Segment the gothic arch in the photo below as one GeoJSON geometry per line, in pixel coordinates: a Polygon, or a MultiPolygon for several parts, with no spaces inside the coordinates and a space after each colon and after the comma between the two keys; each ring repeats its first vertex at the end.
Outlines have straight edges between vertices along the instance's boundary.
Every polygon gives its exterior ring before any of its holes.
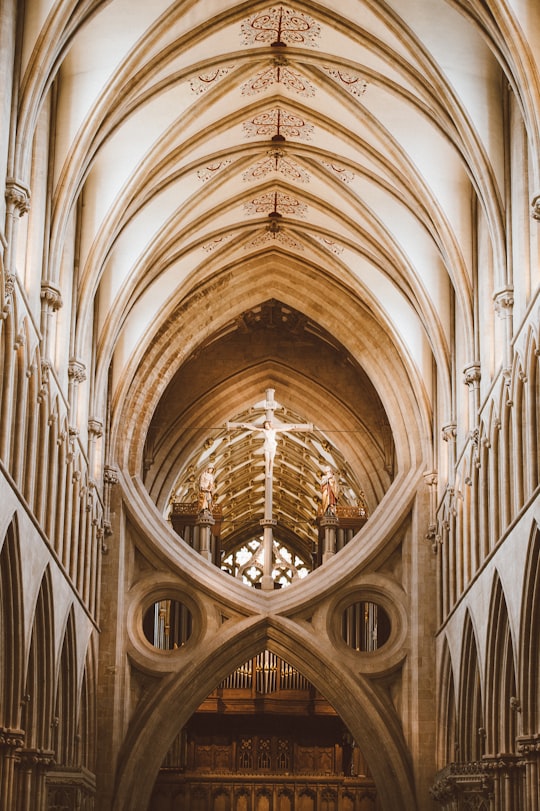
{"type": "Polygon", "coordinates": [[[63,766],[74,766],[76,761],[76,748],[75,744],[77,716],[77,668],[76,635],[73,607],[68,615],[61,651],[56,682],[56,695],[53,722],[55,759],[57,763],[63,766]]]}
{"type": "Polygon", "coordinates": [[[462,653],[461,657],[458,708],[458,757],[455,759],[464,762],[479,760],[483,754],[484,746],[484,735],[485,727],[483,717],[483,709],[481,679],[476,638],[471,617],[468,610],[464,622],[462,653]]]}
{"type": "Polygon", "coordinates": [[[95,760],[96,744],[96,697],[95,658],[94,651],[95,641],[93,635],[89,640],[78,699],[77,725],[76,736],[77,748],[76,763],[94,773],[96,766],[95,760]]]}
{"type": "Polygon", "coordinates": [[[20,548],[16,517],[7,528],[0,551],[0,688],[2,696],[0,726],[16,729],[20,727],[20,712],[24,667],[24,650],[23,601],[21,571],[20,548]]]}
{"type": "Polygon", "coordinates": [[[540,698],[538,690],[538,675],[540,671],[540,529],[536,524],[531,533],[527,563],[525,570],[521,619],[519,660],[520,664],[520,689],[522,710],[523,735],[539,733],[540,728],[540,698]]]}
{"type": "Polygon", "coordinates": [[[288,625],[279,627],[273,622],[259,620],[256,625],[250,624],[225,645],[210,646],[181,673],[177,672],[165,680],[135,719],[125,741],[117,774],[115,805],[117,811],[144,811],[158,770],[174,738],[203,700],[224,677],[265,647],[287,661],[307,678],[335,708],[354,738],[364,742],[363,750],[382,802],[397,811],[407,811],[416,804],[406,749],[397,719],[366,680],[359,681],[337,666],[334,657],[326,657],[309,633],[288,625]],[[149,737],[155,738],[155,746],[149,752],[147,742],[149,737]],[[171,713],[171,707],[178,707],[178,713],[171,713]],[[189,704],[184,700],[189,693],[189,704]]]}
{"type": "Polygon", "coordinates": [[[485,684],[486,688],[485,705],[489,710],[489,714],[486,718],[486,742],[487,752],[493,754],[506,754],[514,752],[517,733],[517,715],[515,705],[517,689],[516,680],[514,648],[505,597],[500,577],[496,572],[493,584],[489,615],[490,619],[488,631],[485,684]]]}
{"type": "Polygon", "coordinates": [[[54,688],[55,681],[54,662],[54,614],[51,577],[48,567],[43,576],[35,607],[26,672],[25,695],[21,725],[26,735],[26,747],[37,748],[49,751],[51,747],[51,733],[52,729],[54,688]]]}
{"type": "Polygon", "coordinates": [[[438,710],[438,738],[437,747],[438,753],[437,762],[441,768],[447,763],[453,762],[456,758],[457,730],[456,696],[454,684],[454,677],[450,652],[447,640],[445,638],[442,654],[441,664],[439,669],[440,679],[438,710]]]}

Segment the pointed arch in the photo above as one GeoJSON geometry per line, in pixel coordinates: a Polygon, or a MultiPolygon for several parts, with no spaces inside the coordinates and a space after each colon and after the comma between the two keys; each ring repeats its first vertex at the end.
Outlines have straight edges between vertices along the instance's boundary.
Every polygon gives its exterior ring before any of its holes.
{"type": "Polygon", "coordinates": [[[533,494],[540,481],[540,420],[538,412],[540,405],[540,376],[539,371],[540,357],[538,345],[535,335],[530,332],[525,370],[527,381],[525,417],[524,427],[526,431],[525,442],[527,446],[528,481],[528,493],[533,494]]]}
{"type": "Polygon", "coordinates": [[[22,692],[24,665],[24,651],[23,602],[20,549],[16,516],[9,525],[0,550],[0,688],[2,695],[0,706],[0,726],[17,729],[20,724],[20,707],[22,692]]]}
{"type": "Polygon", "coordinates": [[[484,727],[481,682],[477,643],[470,614],[468,611],[464,622],[462,654],[460,668],[460,674],[458,708],[458,758],[460,762],[467,762],[479,760],[483,753],[484,743],[484,727]]]}
{"type": "Polygon", "coordinates": [[[232,671],[265,648],[288,662],[310,681],[325,697],[340,716],[354,738],[364,742],[363,750],[383,805],[387,805],[397,811],[403,811],[416,806],[412,777],[405,745],[397,719],[366,680],[355,677],[342,668],[336,658],[327,656],[306,629],[282,623],[274,617],[247,623],[241,632],[231,630],[232,638],[227,641],[222,637],[219,644],[200,646],[199,653],[182,671],[173,673],[152,696],[141,713],[134,719],[119,759],[114,806],[117,811],[145,811],[156,774],[175,736],[208,694],[232,671]],[[149,736],[155,737],[155,744],[149,752],[147,743],[149,736]]]}
{"type": "Polygon", "coordinates": [[[540,671],[540,528],[535,524],[530,541],[527,562],[525,570],[521,619],[519,660],[520,664],[520,691],[521,695],[523,734],[525,735],[537,733],[540,728],[540,698],[538,690],[538,675],[540,671]]]}
{"type": "Polygon", "coordinates": [[[48,567],[43,576],[37,599],[34,613],[26,673],[25,700],[23,708],[21,726],[25,730],[27,747],[49,750],[51,743],[51,725],[53,717],[54,673],[54,613],[51,574],[48,567]]]}
{"type": "Polygon", "coordinates": [[[71,606],[66,625],[59,663],[56,691],[55,707],[53,721],[55,758],[57,763],[63,766],[75,766],[75,745],[77,716],[76,712],[77,700],[77,670],[76,635],[73,608],[71,606]]]}
{"type": "Polygon", "coordinates": [[[78,721],[76,739],[78,745],[77,764],[91,772],[95,772],[96,766],[95,760],[96,744],[96,703],[95,698],[96,694],[95,661],[94,640],[92,637],[89,641],[85,664],[82,677],[79,698],[78,721]]]}
{"type": "Polygon", "coordinates": [[[457,732],[457,719],[456,696],[451,656],[447,641],[445,638],[439,674],[440,684],[438,708],[438,720],[437,729],[438,733],[437,750],[438,755],[437,760],[438,767],[442,768],[447,764],[454,761],[456,757],[457,732]]]}
{"type": "Polygon", "coordinates": [[[494,579],[489,613],[490,621],[488,630],[486,670],[485,678],[486,690],[486,705],[489,709],[489,717],[487,717],[486,739],[487,751],[491,754],[505,754],[514,752],[517,733],[517,723],[516,712],[512,700],[516,698],[517,691],[514,649],[505,597],[500,577],[497,572],[494,579]]]}

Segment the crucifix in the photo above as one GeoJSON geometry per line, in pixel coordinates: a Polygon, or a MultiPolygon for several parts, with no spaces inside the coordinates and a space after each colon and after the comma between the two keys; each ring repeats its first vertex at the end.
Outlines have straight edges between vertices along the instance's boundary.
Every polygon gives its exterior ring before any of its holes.
{"type": "Polygon", "coordinates": [[[273,517],[273,501],[272,480],[273,468],[277,443],[276,436],[278,432],[291,431],[313,431],[313,424],[280,423],[274,424],[274,412],[278,406],[274,399],[274,389],[266,389],[266,400],[256,404],[254,408],[264,408],[265,413],[262,425],[254,423],[227,422],[227,431],[237,427],[253,431],[260,431],[264,434],[265,477],[265,487],[264,516],[260,523],[263,528],[263,575],[261,579],[261,590],[273,590],[274,584],[272,575],[273,565],[273,528],[278,523],[273,517]]]}

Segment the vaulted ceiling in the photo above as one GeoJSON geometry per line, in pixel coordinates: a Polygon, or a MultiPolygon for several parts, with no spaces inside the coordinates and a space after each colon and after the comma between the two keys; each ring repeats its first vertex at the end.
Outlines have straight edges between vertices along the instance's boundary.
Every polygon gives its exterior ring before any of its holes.
{"type": "MultiPolygon", "coordinates": [[[[506,85],[517,64],[519,36],[504,40],[505,16],[497,20],[484,3],[455,0],[360,0],[272,5],[264,2],[118,0],[80,3],[72,17],[70,3],[31,5],[22,59],[21,138],[31,126],[48,75],[55,75],[50,113],[57,121],[53,173],[50,267],[71,267],[67,246],[75,229],[77,258],[75,358],[93,356],[96,411],[109,390],[114,444],[131,447],[123,459],[128,470],[145,477],[147,490],[164,515],[172,493],[185,489],[208,457],[216,464],[219,499],[250,524],[262,508],[255,437],[226,434],[225,421],[263,416],[253,407],[272,386],[283,409],[276,417],[314,423],[312,435],[283,437],[279,452],[292,468],[278,468],[276,510],[292,521],[295,509],[306,523],[317,504],[316,474],[325,460],[337,464],[353,500],[363,490],[373,512],[398,472],[427,461],[426,438],[453,414],[452,372],[475,358],[472,293],[477,264],[504,255],[502,190],[505,167],[502,119],[506,85]],[[471,233],[474,219],[485,234],[480,250],[471,233]]],[[[517,98],[526,121],[526,99],[517,98]]]]}

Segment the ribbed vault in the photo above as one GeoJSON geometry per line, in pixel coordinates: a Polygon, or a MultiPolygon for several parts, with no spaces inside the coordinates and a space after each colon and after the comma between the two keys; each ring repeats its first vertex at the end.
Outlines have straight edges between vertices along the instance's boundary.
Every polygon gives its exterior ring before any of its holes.
{"type": "MultiPolygon", "coordinates": [[[[424,537],[436,538],[438,499],[445,491],[459,449],[474,441],[481,367],[485,387],[512,335],[497,323],[493,305],[499,290],[513,295],[512,261],[530,253],[527,188],[540,187],[538,160],[540,92],[535,52],[540,22],[537,4],[510,0],[361,0],[284,3],[183,0],[26,0],[19,32],[6,23],[3,42],[13,33],[16,69],[6,80],[16,91],[3,105],[17,111],[17,125],[3,139],[12,226],[32,189],[32,206],[3,251],[5,264],[36,314],[34,343],[41,346],[43,388],[65,405],[68,438],[88,446],[88,498],[103,499],[104,530],[117,531],[103,569],[113,596],[103,595],[106,634],[116,657],[103,676],[126,701],[107,750],[102,770],[111,784],[104,792],[119,811],[144,811],[152,780],[173,735],[222,677],[265,646],[282,655],[323,690],[359,739],[363,735],[384,808],[413,808],[415,780],[425,788],[430,765],[419,766],[430,744],[419,742],[419,718],[431,725],[420,676],[427,680],[434,619],[424,617],[435,588],[424,537]],[[258,532],[263,505],[262,442],[254,432],[226,430],[227,421],[254,422],[263,416],[255,406],[274,388],[279,422],[313,423],[313,431],[281,435],[274,474],[274,506],[283,542],[305,554],[315,533],[321,467],[327,462],[339,471],[346,505],[365,499],[370,518],[358,537],[302,582],[276,593],[246,589],[177,539],[166,522],[171,496],[191,500],[203,465],[214,463],[225,543],[234,548],[258,532]],[[379,574],[406,596],[410,625],[399,639],[394,661],[382,665],[377,686],[354,663],[343,680],[330,623],[316,614],[329,592],[365,587],[363,578],[379,574]],[[166,597],[166,589],[207,601],[197,617],[215,632],[214,648],[195,647],[189,673],[160,650],[140,666],[125,653],[125,604],[166,597]],[[139,714],[132,682],[141,675],[140,708],[149,683],[166,675],[139,714]],[[177,718],[162,717],[192,689],[177,718]],[[399,689],[387,685],[409,656],[399,689]],[[482,357],[482,333],[494,351],[486,364],[482,357]],[[160,737],[159,746],[149,753],[148,730],[160,737]],[[156,581],[136,591],[149,568],[156,581]]],[[[478,701],[460,712],[467,728],[479,728],[478,701]]],[[[17,325],[8,343],[23,346],[17,325]]]]}

